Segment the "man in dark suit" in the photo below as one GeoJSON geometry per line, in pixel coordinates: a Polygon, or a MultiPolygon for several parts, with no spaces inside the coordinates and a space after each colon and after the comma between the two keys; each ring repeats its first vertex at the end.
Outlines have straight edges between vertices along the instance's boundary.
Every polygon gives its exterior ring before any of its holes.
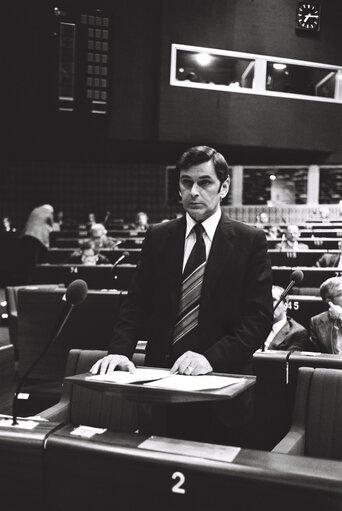
{"type": "Polygon", "coordinates": [[[338,247],[339,251],[338,253],[329,253],[323,254],[321,258],[315,263],[315,266],[320,267],[342,267],[342,242],[341,239],[338,243],[338,247]]]}
{"type": "Polygon", "coordinates": [[[320,293],[323,301],[329,306],[329,310],[312,317],[310,321],[310,341],[312,350],[324,353],[342,354],[342,277],[331,277],[322,283],[320,287],[320,293]]]}
{"type": "Polygon", "coordinates": [[[273,323],[271,284],[271,268],[265,235],[261,230],[227,218],[221,211],[220,202],[228,193],[230,180],[228,166],[223,156],[208,146],[193,147],[183,154],[178,164],[179,178],[179,191],[186,214],[182,218],[150,226],[146,234],[141,254],[141,258],[126,301],[122,307],[109,349],[109,355],[94,365],[91,372],[101,374],[112,371],[116,368],[135,371],[131,360],[138,339],[147,340],[145,365],[149,366],[170,367],[172,372],[195,375],[215,372],[250,373],[252,356],[265,340],[273,323]],[[182,291],[182,273],[197,241],[205,245],[205,259],[201,293],[197,306],[198,316],[192,319],[190,335],[175,341],[175,326],[179,321],[180,300],[182,291]],[[199,222],[203,234],[198,239],[192,228],[199,222]]]}
{"type": "MultiPolygon", "coordinates": [[[[274,312],[274,321],[271,332],[265,342],[265,350],[301,351],[307,349],[308,337],[308,332],[306,328],[287,315],[288,303],[288,299],[286,296],[279,304],[274,312]]],[[[274,285],[272,287],[273,302],[276,304],[284,291],[282,287],[274,285]]]]}

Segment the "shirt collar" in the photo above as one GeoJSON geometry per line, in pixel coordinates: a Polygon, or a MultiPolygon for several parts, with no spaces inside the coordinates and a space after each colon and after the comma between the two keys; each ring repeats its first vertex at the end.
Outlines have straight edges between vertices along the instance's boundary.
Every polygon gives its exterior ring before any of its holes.
{"type": "MultiPolygon", "coordinates": [[[[203,220],[202,225],[210,241],[212,241],[218,224],[222,214],[220,206],[215,212],[209,217],[204,221],[203,220]]],[[[188,237],[192,229],[197,222],[186,212],[186,238],[188,237]]]]}

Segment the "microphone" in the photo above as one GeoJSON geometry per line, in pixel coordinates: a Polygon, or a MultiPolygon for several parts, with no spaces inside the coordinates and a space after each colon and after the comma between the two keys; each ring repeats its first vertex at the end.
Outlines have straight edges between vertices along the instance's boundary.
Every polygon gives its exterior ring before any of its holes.
{"type": "Polygon", "coordinates": [[[18,425],[17,418],[17,406],[18,396],[23,385],[23,384],[34,367],[38,364],[55,340],[58,338],[62,331],[64,326],[74,307],[78,305],[84,301],[88,292],[88,287],[85,281],[78,278],[70,283],[62,300],[66,301],[66,307],[54,330],[54,332],[43,351],[40,355],[27,370],[19,382],[15,391],[12,406],[12,426],[18,425]]]}
{"type": "Polygon", "coordinates": [[[304,277],[304,273],[299,269],[295,269],[292,273],[290,277],[290,282],[286,288],[280,296],[276,304],[273,309],[273,313],[274,312],[283,299],[287,296],[294,285],[294,284],[298,284],[302,281],[304,277]]]}
{"type": "Polygon", "coordinates": [[[129,257],[129,255],[130,255],[128,251],[125,251],[114,263],[112,267],[112,272],[115,268],[124,258],[129,257]]]}

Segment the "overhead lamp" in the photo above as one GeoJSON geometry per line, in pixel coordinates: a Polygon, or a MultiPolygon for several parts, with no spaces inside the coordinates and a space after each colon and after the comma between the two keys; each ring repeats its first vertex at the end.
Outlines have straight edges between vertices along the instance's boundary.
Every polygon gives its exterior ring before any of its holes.
{"type": "Polygon", "coordinates": [[[212,56],[210,54],[202,52],[201,52],[196,55],[196,59],[199,64],[203,66],[205,66],[209,65],[212,60],[212,56]]]}
{"type": "Polygon", "coordinates": [[[273,66],[274,69],[279,70],[283,70],[287,68],[287,65],[279,63],[274,63],[273,66]]]}

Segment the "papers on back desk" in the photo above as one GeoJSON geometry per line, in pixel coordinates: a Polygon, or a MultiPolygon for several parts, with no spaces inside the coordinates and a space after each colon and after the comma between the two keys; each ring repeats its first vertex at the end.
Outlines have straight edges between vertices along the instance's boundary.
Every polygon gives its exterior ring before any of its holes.
{"type": "Polygon", "coordinates": [[[219,389],[234,384],[242,383],[246,378],[239,378],[223,376],[207,375],[194,376],[178,375],[170,375],[170,371],[162,369],[138,368],[133,374],[126,371],[115,371],[110,374],[87,376],[86,379],[97,382],[108,382],[120,384],[142,383],[146,386],[173,390],[188,391],[219,389]]]}

